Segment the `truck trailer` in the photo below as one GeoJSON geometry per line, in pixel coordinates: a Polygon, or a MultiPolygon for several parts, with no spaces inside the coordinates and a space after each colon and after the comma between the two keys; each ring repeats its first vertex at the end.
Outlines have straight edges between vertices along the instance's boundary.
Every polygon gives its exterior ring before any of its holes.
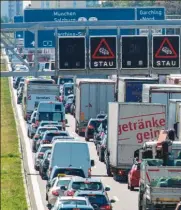
{"type": "Polygon", "coordinates": [[[142,102],[142,94],[143,84],[158,84],[159,82],[158,78],[154,78],[130,77],[120,77],[119,80],[118,97],[118,102],[142,102]]]}
{"type": "Polygon", "coordinates": [[[158,104],[132,103],[118,103],[109,103],[108,116],[108,136],[106,165],[107,171],[108,176],[113,176],[114,179],[118,181],[126,181],[128,173],[132,166],[135,157],[138,151],[142,146],[144,142],[155,139],[158,137],[160,130],[164,128],[166,123],[165,119],[165,115],[166,109],[165,105],[158,104]]]}
{"type": "Polygon", "coordinates": [[[79,135],[83,135],[84,132],[85,134],[85,129],[87,125],[90,118],[96,118],[97,114],[101,113],[102,112],[107,113],[108,111],[108,102],[114,102],[115,100],[115,82],[111,80],[107,79],[76,79],[75,88],[75,123],[76,125],[75,130],[79,135]]]}

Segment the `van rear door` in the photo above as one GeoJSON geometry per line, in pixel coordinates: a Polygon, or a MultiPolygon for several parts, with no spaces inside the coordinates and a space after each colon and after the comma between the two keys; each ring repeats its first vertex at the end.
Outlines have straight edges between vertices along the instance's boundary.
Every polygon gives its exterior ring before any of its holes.
{"type": "Polygon", "coordinates": [[[84,172],[86,178],[87,176],[88,178],[88,171],[91,167],[90,160],[90,156],[89,152],[88,145],[84,143],[79,143],[73,142],[71,145],[70,158],[71,156],[71,163],[72,167],[80,168],[81,167],[84,172]]]}

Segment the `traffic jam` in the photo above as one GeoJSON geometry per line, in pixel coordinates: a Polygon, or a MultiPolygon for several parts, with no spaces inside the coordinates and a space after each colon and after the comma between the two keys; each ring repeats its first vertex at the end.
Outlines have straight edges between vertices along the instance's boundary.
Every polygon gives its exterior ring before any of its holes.
{"type": "MultiPolygon", "coordinates": [[[[22,111],[23,117],[27,124],[27,135],[31,144],[31,149],[34,156],[34,169],[38,172],[41,179],[46,181],[46,194],[45,198],[48,209],[57,210],[113,210],[116,200],[108,196],[111,187],[103,183],[100,177],[92,176],[91,172],[95,164],[88,146],[90,142],[95,145],[96,150],[99,161],[103,163],[108,176],[115,180],[118,186],[122,183],[127,183],[127,191],[133,191],[139,188],[138,199],[138,210],[157,209],[167,209],[180,210],[181,178],[181,74],[168,75],[163,78],[153,77],[119,77],[118,103],[116,100],[116,81],[115,76],[88,78],[84,76],[60,76],[56,78],[46,77],[14,77],[12,83],[16,96],[16,102],[22,111]],[[75,132],[78,137],[73,136],[67,129],[72,124],[68,121],[70,114],[75,122],[75,132]],[[80,140],[79,136],[85,138],[80,140]]],[[[12,71],[29,71],[25,66],[13,59],[12,55],[7,51],[11,65],[12,71]]]]}

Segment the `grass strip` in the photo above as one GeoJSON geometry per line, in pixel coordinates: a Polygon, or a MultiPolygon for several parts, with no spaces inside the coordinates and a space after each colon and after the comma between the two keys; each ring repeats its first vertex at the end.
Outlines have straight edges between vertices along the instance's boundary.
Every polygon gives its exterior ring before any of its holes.
{"type": "MultiPolygon", "coordinates": [[[[11,96],[10,94],[8,78],[1,78],[1,209],[6,210],[14,209],[15,210],[26,210],[28,209],[25,195],[25,191],[23,181],[23,176],[21,170],[21,155],[19,151],[18,139],[15,120],[13,111],[11,103],[11,96]]],[[[6,70],[5,60],[1,58],[1,72],[6,70]]]]}

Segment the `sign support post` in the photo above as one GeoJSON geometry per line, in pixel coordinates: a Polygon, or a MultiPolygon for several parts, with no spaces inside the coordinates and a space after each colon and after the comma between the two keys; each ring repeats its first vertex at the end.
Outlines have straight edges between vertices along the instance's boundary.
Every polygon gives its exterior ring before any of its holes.
{"type": "MultiPolygon", "coordinates": [[[[181,26],[180,28],[180,38],[181,36],[181,26]]],[[[179,45],[181,51],[181,40],[180,42],[180,47],[179,45]]],[[[180,57],[180,66],[181,64],[181,55],[180,57]]],[[[181,67],[180,69],[180,75],[181,73],[181,67]]]]}
{"type": "MultiPolygon", "coordinates": [[[[86,72],[87,76],[89,72],[89,68],[90,56],[89,58],[90,54],[90,49],[89,51],[90,47],[89,45],[88,47],[89,43],[90,42],[86,42],[86,52],[85,53],[87,62],[86,67],[86,72]]],[[[88,39],[89,35],[89,29],[90,28],[86,27],[86,39],[88,39]]]]}
{"type": "Polygon", "coordinates": [[[35,37],[35,48],[34,61],[34,65],[35,77],[37,77],[38,67],[39,66],[38,63],[38,29],[35,29],[35,33],[34,31],[35,37]]]}
{"type": "Polygon", "coordinates": [[[117,74],[116,89],[116,97],[115,97],[117,102],[118,102],[118,98],[119,86],[119,80],[121,68],[121,53],[120,48],[121,50],[120,45],[120,36],[121,38],[120,33],[121,28],[119,26],[117,29],[117,52],[118,52],[116,56],[118,61],[117,68],[117,74]]]}
{"type": "Polygon", "coordinates": [[[150,67],[150,63],[152,56],[152,52],[153,54],[152,49],[152,39],[150,38],[152,35],[152,28],[150,25],[148,28],[148,40],[150,40],[148,43],[148,48],[149,46],[148,50],[149,48],[148,53],[149,51],[148,56],[148,63],[149,61],[148,65],[149,69],[148,71],[150,77],[152,73],[152,67],[150,67]]]}
{"type": "Polygon", "coordinates": [[[55,78],[58,77],[58,72],[59,68],[58,63],[58,30],[56,27],[55,32],[55,78]]]}

